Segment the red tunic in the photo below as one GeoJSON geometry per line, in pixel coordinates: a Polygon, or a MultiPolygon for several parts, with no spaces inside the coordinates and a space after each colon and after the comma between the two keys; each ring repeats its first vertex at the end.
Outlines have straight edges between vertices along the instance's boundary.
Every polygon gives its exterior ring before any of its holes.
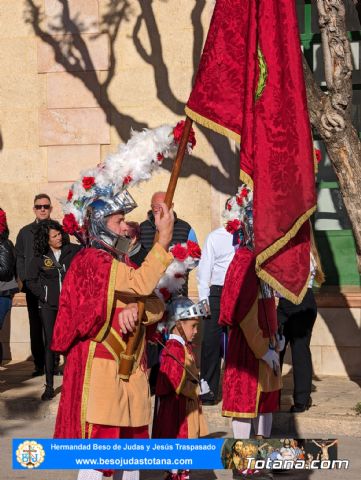
{"type": "Polygon", "coordinates": [[[186,366],[193,374],[197,375],[197,368],[195,364],[193,353],[190,344],[185,346],[175,339],[169,339],[166,344],[166,349],[163,350],[160,361],[160,368],[157,380],[156,389],[156,410],[154,414],[154,418],[152,438],[196,438],[206,434],[206,428],[202,413],[201,405],[198,396],[199,391],[197,382],[193,382],[193,380],[183,367],[186,366]],[[177,362],[172,356],[176,358],[180,363],[177,362]]]}
{"type": "Polygon", "coordinates": [[[107,316],[107,309],[108,291],[113,259],[111,255],[101,250],[88,248],[81,251],[74,259],[64,280],[60,299],[58,316],[55,324],[51,349],[67,356],[64,374],[61,396],[56,421],[54,438],[84,438],[84,432],[82,432],[81,413],[84,378],[90,343],[100,332],[107,316]]]}
{"type": "Polygon", "coordinates": [[[275,378],[273,372],[261,358],[267,351],[270,339],[274,337],[277,330],[277,322],[274,298],[259,299],[259,281],[255,272],[255,259],[253,254],[248,248],[240,248],[236,253],[227,272],[221,300],[220,325],[230,327],[226,362],[223,383],[223,401],[222,412],[223,416],[252,418],[261,413],[270,413],[278,410],[281,378],[275,378]]]}

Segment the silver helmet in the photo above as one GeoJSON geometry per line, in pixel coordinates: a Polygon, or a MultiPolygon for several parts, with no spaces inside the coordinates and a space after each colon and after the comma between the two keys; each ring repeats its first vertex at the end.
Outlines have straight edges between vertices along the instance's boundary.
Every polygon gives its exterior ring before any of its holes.
{"type": "Polygon", "coordinates": [[[90,245],[99,248],[107,250],[116,255],[123,255],[127,253],[129,248],[131,239],[129,237],[116,234],[107,227],[107,217],[114,214],[119,213],[127,214],[138,206],[128,191],[125,189],[113,196],[100,196],[92,200],[87,207],[87,219],[90,245]]]}
{"type": "Polygon", "coordinates": [[[177,321],[185,320],[197,317],[205,317],[209,315],[209,308],[207,300],[203,300],[196,304],[195,304],[188,298],[184,296],[178,296],[167,306],[168,316],[168,330],[170,333],[175,326],[177,321]]]}

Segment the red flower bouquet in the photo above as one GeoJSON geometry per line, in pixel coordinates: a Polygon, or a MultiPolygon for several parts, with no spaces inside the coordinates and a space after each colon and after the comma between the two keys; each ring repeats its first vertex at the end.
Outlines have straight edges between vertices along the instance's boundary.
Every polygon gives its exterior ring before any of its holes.
{"type": "Polygon", "coordinates": [[[174,258],[182,262],[188,257],[188,249],[184,247],[180,244],[176,244],[171,250],[171,252],[174,258]]]}
{"type": "Polygon", "coordinates": [[[201,250],[198,244],[199,243],[193,242],[195,241],[188,240],[187,243],[187,247],[188,253],[191,257],[196,258],[200,258],[201,256],[201,250]]]}
{"type": "Polygon", "coordinates": [[[63,224],[63,228],[65,232],[72,235],[80,229],[79,225],[75,218],[74,214],[70,213],[65,215],[62,222],[63,224]]]}
{"type": "Polygon", "coordinates": [[[92,176],[89,177],[85,176],[84,178],[83,176],[82,183],[83,187],[85,190],[89,190],[95,183],[95,178],[92,176]]]}

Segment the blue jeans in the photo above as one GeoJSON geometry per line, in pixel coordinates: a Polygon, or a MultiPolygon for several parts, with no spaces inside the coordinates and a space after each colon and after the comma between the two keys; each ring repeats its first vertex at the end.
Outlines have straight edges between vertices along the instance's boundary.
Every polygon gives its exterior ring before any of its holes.
{"type": "Polygon", "coordinates": [[[10,310],[12,305],[12,300],[10,297],[4,296],[0,296],[0,329],[2,328],[7,314],[10,310]]]}

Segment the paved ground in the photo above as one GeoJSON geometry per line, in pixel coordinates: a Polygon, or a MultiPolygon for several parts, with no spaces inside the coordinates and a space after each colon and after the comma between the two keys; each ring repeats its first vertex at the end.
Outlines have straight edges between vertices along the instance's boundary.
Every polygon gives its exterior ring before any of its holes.
{"type": "MultiPolygon", "coordinates": [[[[351,380],[338,377],[326,377],[314,379],[313,406],[307,413],[292,415],[287,412],[291,403],[292,383],[289,375],[284,378],[284,387],[281,412],[275,416],[273,433],[274,437],[323,438],[339,438],[339,458],[347,458],[351,460],[351,469],[347,471],[342,470],[305,472],[295,471],[274,475],[275,480],[290,480],[323,479],[338,480],[345,479],[355,480],[360,477],[361,465],[361,417],[356,415],[353,409],[354,405],[361,400],[360,379],[351,380]]],[[[52,402],[41,402],[40,398],[43,388],[44,377],[31,379],[32,364],[28,361],[19,363],[10,363],[0,369],[0,450],[3,461],[0,476],[2,480],[24,479],[31,480],[76,480],[76,472],[71,470],[55,471],[17,471],[11,469],[11,438],[44,438],[52,436],[62,378],[55,377],[57,396],[52,402]]],[[[212,437],[231,437],[229,420],[220,416],[220,405],[205,408],[212,437]]],[[[193,471],[191,480],[230,480],[232,476],[231,471],[193,471]]],[[[162,478],[162,473],[157,471],[142,471],[140,480],[153,480],[162,478]]]]}

